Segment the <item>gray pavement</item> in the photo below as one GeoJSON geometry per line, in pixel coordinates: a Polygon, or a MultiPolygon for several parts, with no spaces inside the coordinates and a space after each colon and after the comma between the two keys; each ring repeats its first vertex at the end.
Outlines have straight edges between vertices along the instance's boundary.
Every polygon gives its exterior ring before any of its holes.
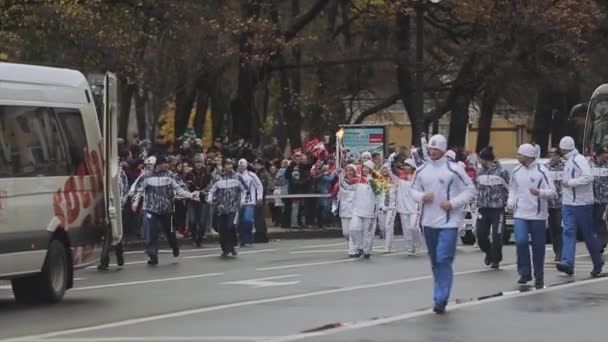
{"type": "MultiPolygon", "coordinates": [[[[459,246],[455,267],[456,275],[451,304],[445,317],[430,314],[432,279],[426,255],[408,257],[403,252],[403,240],[395,241],[397,252],[382,255],[381,241],[377,241],[378,249],[370,261],[345,258],[345,242],[339,239],[277,241],[239,250],[240,255],[233,259],[221,259],[216,245],[207,245],[202,249],[186,249],[177,263],[168,252],[162,254],[159,267],[147,267],[145,255],[138,251],[129,252],[125,269],[100,272],[92,268],[77,272],[76,288],[69,291],[63,303],[44,307],[31,307],[15,304],[8,286],[0,286],[0,339],[30,341],[285,341],[296,340],[319,341],[515,341],[565,340],[569,336],[585,341],[603,340],[602,319],[608,308],[607,278],[589,280],[591,265],[582,246],[578,249],[577,274],[573,277],[561,276],[549,262],[546,268],[546,289],[521,293],[517,283],[514,246],[506,246],[502,270],[494,271],[484,266],[482,254],[472,246],[459,246]],[[587,330],[577,333],[579,326],[587,330]],[[492,298],[479,301],[484,295],[492,298]]],[[[552,253],[548,250],[547,259],[552,261],[552,253]]]]}

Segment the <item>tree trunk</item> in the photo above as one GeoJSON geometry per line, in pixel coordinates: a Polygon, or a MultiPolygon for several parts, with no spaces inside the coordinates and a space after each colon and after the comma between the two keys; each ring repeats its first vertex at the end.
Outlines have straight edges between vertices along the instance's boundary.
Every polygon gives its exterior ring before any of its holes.
{"type": "Polygon", "coordinates": [[[398,87],[400,96],[405,108],[410,122],[412,135],[412,145],[416,146],[420,146],[420,140],[423,128],[417,125],[415,106],[415,89],[413,80],[410,60],[409,55],[411,44],[410,15],[400,12],[397,16],[397,30],[396,34],[397,40],[397,49],[396,64],[398,87]]]}
{"type": "Polygon", "coordinates": [[[549,140],[549,136],[552,119],[555,110],[553,97],[556,95],[551,86],[544,82],[538,85],[538,90],[536,108],[534,115],[534,122],[532,140],[541,147],[541,155],[545,155],[547,152],[547,148],[549,140]]]}
{"type": "Polygon", "coordinates": [[[193,123],[194,129],[196,134],[202,136],[205,125],[207,109],[209,108],[209,101],[210,103],[209,97],[205,89],[199,87],[197,93],[196,101],[197,105],[196,115],[193,123]]]}
{"type": "Polygon", "coordinates": [[[494,112],[498,98],[498,95],[495,87],[489,84],[488,87],[484,93],[482,98],[481,111],[479,120],[478,125],[478,133],[476,150],[478,153],[484,148],[490,145],[490,138],[492,125],[492,121],[494,112]]]}
{"type": "Polygon", "coordinates": [[[127,80],[122,80],[120,90],[120,113],[118,125],[118,135],[120,138],[127,139],[128,137],[128,126],[130,115],[131,106],[131,102],[136,86],[135,84],[127,84],[127,80]]]}
{"type": "Polygon", "coordinates": [[[146,123],[146,97],[144,92],[139,90],[134,94],[136,109],[136,116],[137,120],[138,134],[140,139],[147,139],[151,138],[147,136],[146,123]]]}
{"type": "Polygon", "coordinates": [[[469,108],[472,97],[464,91],[463,93],[458,94],[451,110],[448,144],[448,148],[464,148],[466,144],[466,135],[469,122],[469,108]]]}
{"type": "Polygon", "coordinates": [[[451,114],[448,143],[448,147],[463,147],[466,145],[467,133],[467,129],[469,121],[469,107],[478,86],[478,80],[474,72],[474,67],[477,62],[477,54],[470,55],[461,68],[454,83],[453,88],[447,100],[448,108],[451,114]]]}
{"type": "Polygon", "coordinates": [[[190,74],[190,71],[186,69],[185,63],[178,60],[177,63],[177,82],[175,98],[175,114],[174,118],[175,128],[175,137],[176,139],[184,134],[188,127],[188,122],[194,103],[196,94],[196,90],[192,80],[189,78],[190,74]]]}

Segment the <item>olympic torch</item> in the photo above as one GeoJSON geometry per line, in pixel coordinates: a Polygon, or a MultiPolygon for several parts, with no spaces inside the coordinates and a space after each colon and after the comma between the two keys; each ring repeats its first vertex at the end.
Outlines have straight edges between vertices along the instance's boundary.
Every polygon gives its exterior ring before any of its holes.
{"type": "Polygon", "coordinates": [[[343,148],[342,143],[343,145],[344,130],[342,127],[336,134],[336,163],[339,171],[340,170],[342,169],[342,152],[343,148]]]}

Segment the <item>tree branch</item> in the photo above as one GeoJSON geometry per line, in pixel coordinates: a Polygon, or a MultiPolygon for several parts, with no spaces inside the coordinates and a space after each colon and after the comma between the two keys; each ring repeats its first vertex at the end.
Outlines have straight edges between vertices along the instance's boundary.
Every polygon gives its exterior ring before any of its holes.
{"type": "Polygon", "coordinates": [[[283,35],[285,42],[287,42],[294,38],[297,34],[317,16],[325,7],[329,4],[330,0],[318,0],[312,7],[309,11],[302,15],[297,18],[293,24],[285,31],[283,35]]]}
{"type": "Polygon", "coordinates": [[[357,124],[362,123],[364,119],[392,105],[400,99],[400,94],[397,93],[387,98],[381,102],[365,110],[356,118],[354,123],[357,124]]]}
{"type": "Polygon", "coordinates": [[[388,62],[392,62],[395,60],[393,58],[385,57],[361,57],[359,58],[350,58],[322,61],[324,60],[313,62],[297,64],[284,64],[274,65],[268,69],[271,71],[278,71],[286,69],[291,69],[312,68],[342,65],[355,64],[364,64],[373,63],[388,62]]]}

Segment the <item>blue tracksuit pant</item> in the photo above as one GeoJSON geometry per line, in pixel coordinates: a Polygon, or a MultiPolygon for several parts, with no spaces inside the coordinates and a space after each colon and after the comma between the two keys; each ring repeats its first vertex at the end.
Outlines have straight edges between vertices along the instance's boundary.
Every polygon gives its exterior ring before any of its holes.
{"type": "Polygon", "coordinates": [[[577,226],[581,230],[585,243],[591,257],[594,267],[601,268],[603,264],[603,261],[600,253],[601,247],[599,238],[594,225],[593,212],[593,205],[588,205],[584,206],[562,206],[563,229],[562,265],[563,264],[574,270],[575,259],[576,235],[577,226]]]}
{"type": "Polygon", "coordinates": [[[239,216],[239,221],[238,225],[239,235],[239,240],[241,244],[251,244],[253,241],[253,231],[254,221],[246,222],[245,217],[244,219],[245,214],[244,213],[246,209],[254,212],[254,205],[248,205],[241,209],[239,216]]]}
{"type": "Polygon", "coordinates": [[[542,220],[532,220],[514,219],[514,233],[516,242],[517,260],[517,268],[519,275],[527,278],[532,279],[532,275],[529,242],[531,237],[532,256],[534,271],[534,279],[537,281],[544,281],[544,265],[546,237],[546,221],[542,220]]]}
{"type": "Polygon", "coordinates": [[[448,302],[453,282],[453,263],[455,255],[458,235],[458,228],[436,228],[424,227],[424,233],[433,273],[434,281],[434,287],[433,294],[435,306],[446,306],[448,302]]]}

